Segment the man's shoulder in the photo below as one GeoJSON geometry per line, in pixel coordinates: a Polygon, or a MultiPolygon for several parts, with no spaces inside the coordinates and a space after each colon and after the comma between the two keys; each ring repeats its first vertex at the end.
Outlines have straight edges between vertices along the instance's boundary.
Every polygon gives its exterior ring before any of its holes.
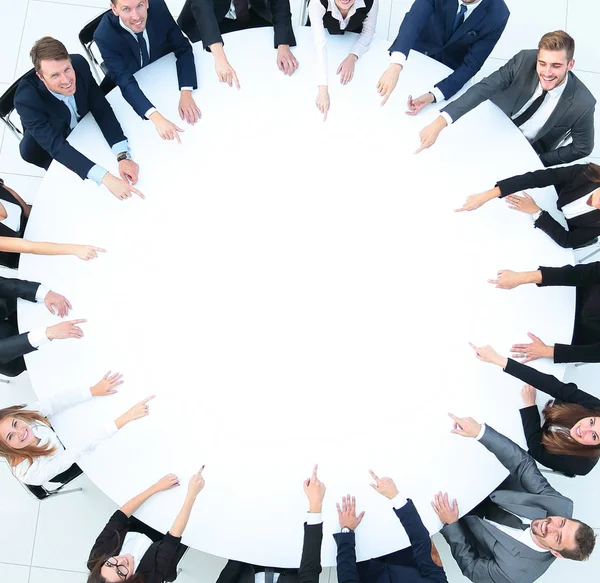
{"type": "Polygon", "coordinates": [[[596,100],[592,93],[582,81],[572,72],[570,72],[569,75],[570,76],[569,83],[573,82],[574,84],[573,96],[579,103],[587,105],[591,107],[596,104],[596,100]]]}
{"type": "Polygon", "coordinates": [[[118,36],[120,31],[119,19],[111,11],[107,11],[103,16],[94,32],[94,40],[98,43],[98,39],[102,39],[107,36],[113,37],[113,38],[118,36]]]}
{"type": "Polygon", "coordinates": [[[90,72],[90,67],[88,61],[82,55],[78,54],[70,54],[69,56],[74,69],[76,73],[80,73],[83,71],[90,72]]]}
{"type": "Polygon", "coordinates": [[[504,0],[488,0],[488,13],[492,15],[496,18],[506,20],[510,15],[509,9],[504,0]]]}

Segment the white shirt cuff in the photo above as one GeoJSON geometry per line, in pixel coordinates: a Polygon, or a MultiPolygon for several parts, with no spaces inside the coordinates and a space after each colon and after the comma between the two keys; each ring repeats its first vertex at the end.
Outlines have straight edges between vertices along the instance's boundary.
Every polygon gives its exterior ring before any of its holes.
{"type": "Polygon", "coordinates": [[[157,111],[155,107],[153,107],[148,110],[147,110],[145,114],[144,114],[147,119],[149,119],[150,115],[157,111]]]}
{"type": "Polygon", "coordinates": [[[314,525],[319,524],[323,522],[322,515],[322,513],[310,512],[308,512],[306,521],[307,525],[314,525]]]}
{"type": "Polygon", "coordinates": [[[398,493],[395,497],[390,500],[391,505],[392,504],[393,508],[398,509],[403,507],[407,502],[407,498],[400,493],[398,493]]]}
{"type": "Polygon", "coordinates": [[[437,103],[438,103],[444,100],[445,98],[442,92],[435,85],[430,91],[435,97],[437,103]]]}
{"type": "Polygon", "coordinates": [[[445,119],[449,126],[450,125],[454,122],[450,116],[447,112],[440,112],[440,115],[445,119]]]}
{"type": "Polygon", "coordinates": [[[539,219],[542,213],[542,210],[540,209],[531,215],[532,219],[534,223],[539,219]]]}
{"type": "Polygon", "coordinates": [[[44,301],[46,296],[49,292],[51,290],[42,284],[40,284],[36,292],[36,294],[35,298],[36,302],[42,302],[44,301]]]}
{"type": "Polygon", "coordinates": [[[392,52],[390,58],[390,64],[398,64],[404,67],[407,57],[403,53],[399,52],[392,52]]]}
{"type": "Polygon", "coordinates": [[[182,91],[193,91],[193,88],[191,87],[183,87],[179,90],[182,91]]]}
{"type": "Polygon", "coordinates": [[[28,338],[29,342],[34,348],[38,348],[43,345],[49,343],[50,341],[46,334],[46,328],[39,329],[33,330],[28,333],[28,338]]]}
{"type": "Polygon", "coordinates": [[[486,428],[486,424],[482,422],[481,427],[481,428],[478,434],[475,438],[478,442],[482,438],[485,432],[486,428]]]}

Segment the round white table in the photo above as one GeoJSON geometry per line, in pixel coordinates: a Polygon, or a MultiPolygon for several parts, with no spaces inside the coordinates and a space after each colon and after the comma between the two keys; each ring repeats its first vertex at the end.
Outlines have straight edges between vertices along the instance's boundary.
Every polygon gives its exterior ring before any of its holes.
{"type": "MultiPolygon", "coordinates": [[[[55,342],[26,357],[33,386],[40,397],[96,382],[107,369],[124,373],[125,382],[117,396],[92,400],[51,419],[65,446],[81,444],[90,426],[114,418],[143,397],[156,393],[149,417],[131,424],[79,463],[91,479],[119,505],[168,472],[178,473],[183,487],[151,498],[139,512],[140,519],[166,532],[179,509],[189,476],[204,463],[206,482],[184,535],[184,543],[206,552],[262,565],[298,566],[307,504],[301,485],[316,461],[325,484],[323,566],[335,565],[336,502],[349,491],[366,514],[357,532],[357,558],[361,560],[408,546],[407,537],[386,500],[369,487],[368,469],[393,477],[401,491],[414,500],[429,531],[441,528],[429,502],[440,488],[457,498],[462,515],[484,498],[506,476],[506,470],[476,441],[451,435],[448,411],[486,421],[524,446],[519,414],[521,383],[476,360],[467,342],[490,343],[504,354],[530,330],[549,342],[570,342],[574,309],[573,289],[527,286],[507,293],[486,283],[501,267],[517,270],[570,263],[574,257],[532,226],[531,218],[496,200],[474,213],[454,214],[467,195],[492,187],[501,178],[542,166],[517,128],[488,102],[442,133],[435,147],[416,156],[418,133],[437,113],[433,107],[414,118],[404,115],[407,94],[420,95],[448,73],[444,65],[412,52],[389,104],[382,108],[375,86],[388,61],[387,42],[377,40],[357,65],[354,81],[341,87],[334,71],[353,43],[353,35],[329,39],[331,111],[325,124],[316,108],[311,30],[297,30],[299,69],[290,79],[276,69],[271,29],[257,29],[226,36],[226,52],[243,85],[240,91],[218,84],[210,54],[195,46],[200,89],[193,94],[204,114],[200,124],[185,128],[181,145],[161,141],[151,124],[140,119],[116,90],[109,97],[141,168],[138,188],[148,197],[120,202],[107,191],[53,163],[45,178],[25,234],[31,239],[95,244],[109,252],[88,264],[71,257],[22,256],[19,277],[40,282],[69,297],[74,309],[68,318],[87,318],[84,340],[55,342]]],[[[176,121],[178,93],[172,54],[137,74],[141,86],[163,115],[176,121]]],[[[90,115],[72,132],[70,143],[115,173],[117,164],[90,115]]],[[[19,316],[22,331],[57,322],[44,306],[21,302],[19,316]]],[[[542,207],[555,209],[552,189],[533,192],[542,207]]],[[[563,367],[540,360],[535,365],[562,378],[563,367]]]]}

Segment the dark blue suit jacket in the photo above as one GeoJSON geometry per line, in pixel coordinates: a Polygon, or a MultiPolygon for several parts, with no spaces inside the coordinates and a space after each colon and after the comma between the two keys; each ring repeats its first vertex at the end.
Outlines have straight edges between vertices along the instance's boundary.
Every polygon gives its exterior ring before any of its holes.
{"type": "Polygon", "coordinates": [[[424,525],[411,499],[401,509],[393,509],[401,522],[410,540],[415,566],[395,565],[373,560],[361,563],[357,567],[355,551],[355,533],[338,533],[333,535],[337,545],[337,575],[339,583],[448,583],[444,569],[435,564],[431,557],[431,543],[428,532],[424,525]]]}
{"type": "MultiPolygon", "coordinates": [[[[84,179],[95,164],[68,143],[67,138],[71,131],[70,125],[71,115],[68,106],[51,94],[35,73],[31,71],[20,82],[15,95],[15,107],[21,119],[25,134],[31,135],[36,142],[56,160],[84,179]]],[[[93,115],[106,140],[111,147],[115,144],[126,139],[119,123],[112,109],[91,73],[89,65],[85,58],[73,53],[70,57],[76,76],[76,85],[75,100],[78,113],[81,119],[89,112],[93,115]]]]}
{"type": "Polygon", "coordinates": [[[410,49],[426,54],[451,68],[455,71],[436,85],[447,100],[451,97],[470,79],[478,72],[498,41],[506,25],[510,14],[504,0],[485,0],[480,3],[453,35],[452,30],[458,7],[458,0],[415,0],[410,10],[405,16],[396,39],[389,49],[390,53],[398,51],[408,56],[410,49]]]}
{"type": "MultiPolygon", "coordinates": [[[[94,39],[101,53],[110,76],[119,87],[125,99],[141,117],[145,119],[144,113],[154,106],[143,93],[134,77],[134,73],[141,69],[141,61],[139,43],[133,35],[122,27],[117,16],[109,11],[102,19],[94,34],[94,39]]],[[[179,88],[188,87],[197,88],[197,79],[193,51],[190,43],[182,33],[163,0],[152,0],[149,5],[146,26],[150,46],[149,55],[151,63],[174,51],[177,61],[177,69],[179,88]]]]}

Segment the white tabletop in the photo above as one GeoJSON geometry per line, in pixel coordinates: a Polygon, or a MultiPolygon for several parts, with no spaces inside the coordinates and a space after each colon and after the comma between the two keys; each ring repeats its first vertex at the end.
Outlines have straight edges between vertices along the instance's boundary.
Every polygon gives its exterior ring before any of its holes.
{"type": "MultiPolygon", "coordinates": [[[[375,84],[388,63],[387,42],[377,41],[357,64],[354,81],[342,88],[334,71],[353,43],[352,34],[330,39],[331,112],[326,123],[316,109],[311,30],[297,29],[299,69],[290,79],[277,71],[270,28],[227,35],[225,49],[243,87],[239,92],[217,82],[211,55],[195,45],[200,88],[194,95],[204,114],[201,122],[182,133],[182,146],[160,140],[151,123],[141,121],[115,90],[109,97],[141,168],[139,186],[147,198],[120,202],[107,191],[53,163],[44,180],[25,235],[31,239],[93,244],[107,248],[109,253],[88,264],[72,257],[22,256],[19,277],[43,282],[72,300],[72,317],[88,317],[83,341],[59,341],[25,357],[38,396],[95,383],[108,369],[123,371],[126,381],[118,395],[91,401],[51,419],[65,446],[80,444],[91,425],[113,418],[145,396],[156,393],[149,418],[131,424],[79,464],[100,489],[120,505],[167,472],[177,472],[183,484],[204,463],[206,482],[184,536],[184,543],[213,554],[266,565],[298,566],[307,504],[301,486],[316,461],[325,485],[323,565],[335,565],[336,501],[351,492],[366,515],[356,534],[359,560],[404,548],[409,541],[386,500],[369,487],[368,469],[393,477],[403,493],[413,498],[427,527],[433,532],[441,527],[428,502],[439,489],[450,491],[463,515],[501,482],[507,472],[483,446],[451,434],[447,410],[486,421],[524,446],[519,413],[521,384],[495,367],[477,362],[466,342],[490,343],[504,354],[530,330],[549,343],[571,341],[575,297],[572,289],[524,287],[511,292],[496,290],[485,281],[503,267],[518,270],[570,263],[574,257],[532,226],[532,219],[495,200],[474,214],[454,214],[467,195],[490,188],[501,178],[542,167],[536,155],[514,125],[488,102],[443,132],[434,148],[415,156],[419,130],[437,114],[433,107],[414,118],[404,115],[407,94],[420,95],[448,73],[443,65],[412,52],[389,104],[381,109],[375,84]]],[[[161,112],[175,121],[178,95],[174,59],[170,55],[139,73],[141,87],[161,112]]],[[[116,172],[116,163],[90,115],[71,133],[70,142],[97,162],[116,172]]],[[[138,516],[162,532],[170,527],[184,497],[184,487],[150,499],[138,516]]],[[[22,331],[57,322],[42,306],[21,302],[19,317],[22,331]]],[[[541,205],[556,212],[553,189],[532,192],[541,205]]],[[[535,365],[562,378],[564,367],[541,360],[535,365]]]]}

